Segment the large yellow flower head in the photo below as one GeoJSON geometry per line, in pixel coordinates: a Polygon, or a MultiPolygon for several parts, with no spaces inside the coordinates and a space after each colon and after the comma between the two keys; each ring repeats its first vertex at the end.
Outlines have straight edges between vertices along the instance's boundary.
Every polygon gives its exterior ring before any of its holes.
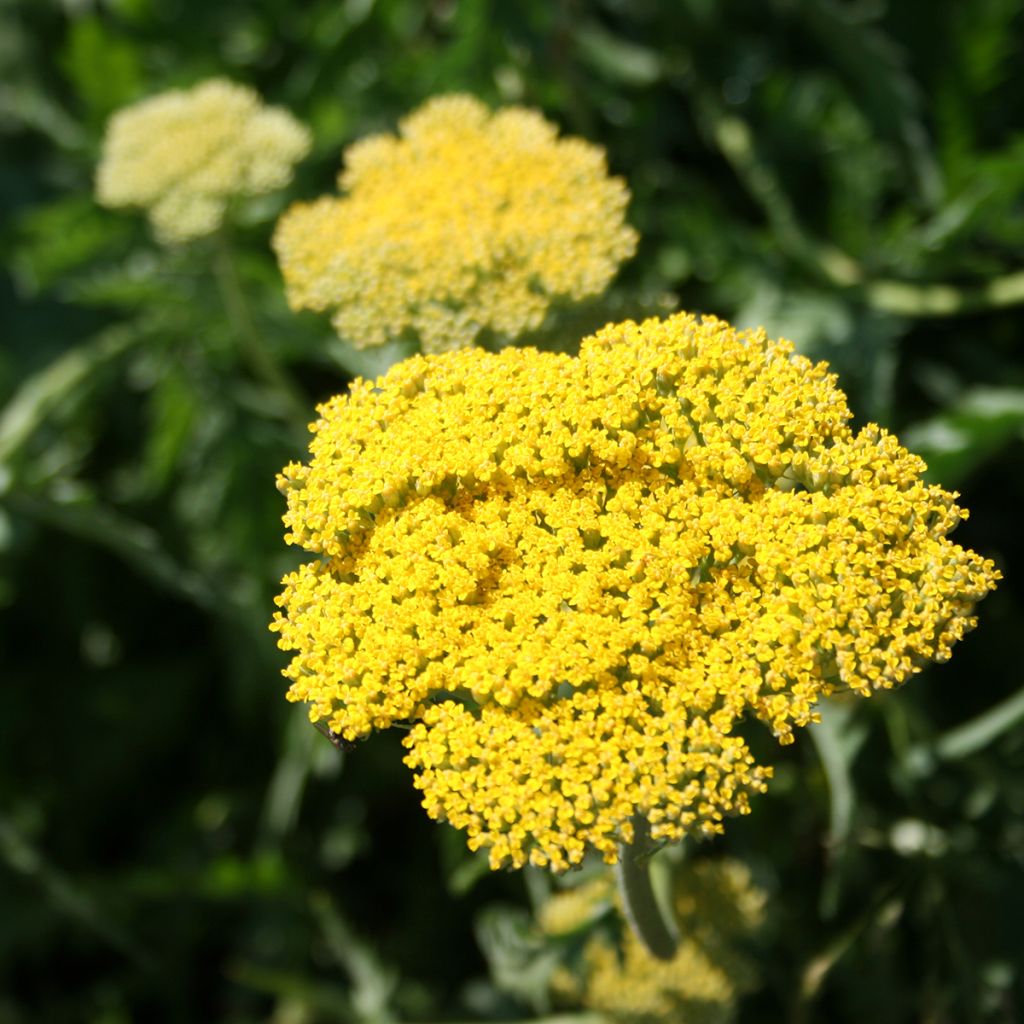
{"type": "Polygon", "coordinates": [[[339,186],[347,194],[293,206],[280,220],[274,241],[292,308],[331,311],[337,332],[360,349],[412,334],[429,353],[469,346],[486,330],[509,339],[540,326],[553,301],[582,299],[603,292],[619,266],[635,250],[636,234],[623,220],[629,194],[622,179],[608,177],[604,151],[577,138],[557,138],[557,128],[534,111],[512,106],[493,113],[469,95],[449,95],[430,100],[401,123],[399,136],[379,135],[360,141],[346,151],[339,186]]]}
{"type": "Polygon", "coordinates": [[[770,770],[757,765],[735,726],[748,713],[768,723],[783,743],[812,718],[816,700],[841,688],[866,695],[902,682],[932,659],[942,660],[975,621],[971,610],[999,578],[992,564],[946,538],[963,515],[951,494],[921,481],[923,463],[875,424],[853,434],[845,398],[825,366],[794,355],[790,344],[682,313],[667,319],[609,326],[582,343],[579,357],[512,348],[493,355],[478,349],[412,359],[320,406],[308,465],[288,465],[278,481],[288,500],[287,539],[320,556],[287,577],[275,623],[281,648],[292,650],[290,697],[349,740],[398,722],[412,723],[407,756],[429,813],[467,831],[472,848],[488,847],[493,865],[533,863],[567,869],[593,847],[614,862],[618,843],[633,841],[633,816],[646,818],[654,841],[720,831],[724,815],[748,810],[748,795],[763,789],[770,770]]]}
{"type": "Polygon", "coordinates": [[[279,189],[290,181],[294,164],[307,154],[311,143],[309,132],[284,109],[264,106],[255,90],[223,79],[211,79],[188,90],[171,90],[118,111],[108,125],[96,182],[98,201],[109,207],[145,207],[158,239],[165,243],[179,243],[211,233],[221,225],[228,202],[232,197],[257,195],[279,189]]]}

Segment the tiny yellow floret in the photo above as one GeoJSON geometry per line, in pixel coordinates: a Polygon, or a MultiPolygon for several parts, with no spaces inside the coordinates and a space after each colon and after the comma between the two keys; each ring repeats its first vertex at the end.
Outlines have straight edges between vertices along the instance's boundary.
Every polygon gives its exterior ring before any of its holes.
{"type": "Polygon", "coordinates": [[[539,327],[553,302],[602,294],[622,261],[633,254],[638,236],[623,220],[630,193],[621,179],[608,176],[604,151],[578,138],[557,138],[557,128],[533,110],[508,106],[493,113],[470,95],[436,96],[401,122],[398,136],[378,135],[359,141],[346,151],[339,185],[344,195],[293,205],[280,220],[274,241],[292,308],[331,311],[338,334],[360,348],[412,335],[428,354],[472,345],[485,331],[508,341],[539,327]]]}
{"type": "Polygon", "coordinates": [[[816,701],[840,689],[865,695],[900,684],[932,660],[943,660],[974,622],[973,609],[1000,577],[991,563],[946,537],[964,515],[951,494],[920,479],[925,465],[876,424],[852,432],[849,411],[833,375],[758,331],[738,331],[718,319],[678,316],[612,325],[582,342],[579,357],[512,348],[495,355],[478,349],[414,358],[320,406],[308,463],[287,465],[278,482],[287,499],[287,540],[319,556],[286,578],[273,628],[292,657],[289,696],[348,740],[399,722],[410,723],[407,758],[429,814],[466,831],[471,848],[487,848],[493,865],[572,867],[592,848],[613,863],[638,814],[649,820],[654,841],[720,833],[726,816],[749,811],[749,796],[764,789],[771,769],[757,764],[735,727],[748,714],[766,722],[783,744],[813,719],[816,701]]]}
{"type": "Polygon", "coordinates": [[[293,166],[308,153],[312,141],[308,130],[282,108],[264,106],[255,90],[223,79],[211,79],[188,90],[170,90],[118,111],[108,125],[96,181],[97,200],[107,207],[140,207],[146,210],[158,240],[166,244],[185,242],[211,233],[221,225],[229,201],[236,196],[253,196],[277,190],[291,181],[293,166]]]}

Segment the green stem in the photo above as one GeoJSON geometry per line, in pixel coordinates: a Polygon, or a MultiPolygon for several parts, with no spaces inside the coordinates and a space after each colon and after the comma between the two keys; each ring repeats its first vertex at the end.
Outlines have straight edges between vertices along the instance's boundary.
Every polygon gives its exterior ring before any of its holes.
{"type": "Polygon", "coordinates": [[[923,318],[949,316],[1024,304],[1024,271],[1015,271],[974,286],[960,286],[943,283],[920,283],[881,278],[870,280],[861,264],[837,247],[819,242],[806,232],[774,171],[758,154],[751,129],[741,118],[725,111],[709,90],[697,90],[695,97],[700,111],[718,148],[749,193],[760,205],[781,248],[814,272],[820,273],[832,286],[859,290],[862,298],[872,308],[894,315],[923,318]]]}
{"type": "Polygon", "coordinates": [[[1019,723],[1024,717],[1024,689],[1021,689],[986,711],[944,734],[934,741],[915,744],[904,754],[904,761],[910,772],[920,777],[932,771],[936,761],[954,761],[971,755],[983,749],[1019,723]]]}
{"type": "Polygon", "coordinates": [[[724,109],[709,89],[696,88],[695,97],[699,111],[716,145],[748,192],[760,205],[781,248],[813,272],[821,272],[834,286],[847,287],[862,283],[863,271],[855,261],[834,246],[821,245],[806,233],[794,208],[774,171],[758,154],[751,129],[745,121],[724,109]]]}
{"type": "Polygon", "coordinates": [[[935,317],[1002,308],[1024,303],[1024,270],[991,279],[981,285],[961,287],[942,283],[929,284],[882,280],[871,282],[865,288],[865,297],[870,305],[880,310],[906,316],[935,317]]]}
{"type": "Polygon", "coordinates": [[[310,419],[309,403],[292,379],[273,356],[256,327],[236,269],[231,241],[226,228],[222,228],[217,234],[214,268],[218,287],[241,353],[255,376],[271,388],[279,397],[289,416],[304,428],[310,419]]]}
{"type": "Polygon", "coordinates": [[[188,598],[203,610],[226,612],[229,605],[225,595],[215,590],[212,582],[175,561],[165,549],[158,534],[148,526],[120,514],[114,509],[87,499],[63,502],[45,494],[12,491],[3,496],[4,504],[14,512],[105,548],[172,593],[188,598]]]}
{"type": "Polygon", "coordinates": [[[36,847],[31,844],[5,815],[0,814],[0,861],[16,874],[24,876],[36,883],[57,909],[82,924],[127,958],[148,971],[155,967],[155,961],[139,943],[138,938],[125,932],[112,920],[111,909],[96,902],[85,888],[71,876],[54,867],[36,847]]]}
{"type": "Polygon", "coordinates": [[[679,942],[674,923],[666,920],[653,891],[649,869],[650,858],[654,848],[648,821],[638,815],[633,818],[634,836],[633,843],[620,845],[616,876],[627,920],[638,938],[651,955],[662,960],[672,960],[679,942]]]}

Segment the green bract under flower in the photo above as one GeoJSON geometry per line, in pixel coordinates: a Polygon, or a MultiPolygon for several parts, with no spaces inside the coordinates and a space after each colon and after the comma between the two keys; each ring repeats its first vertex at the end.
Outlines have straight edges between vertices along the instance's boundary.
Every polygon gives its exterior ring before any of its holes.
{"type": "Polygon", "coordinates": [[[952,644],[974,625],[973,607],[999,579],[992,564],[947,539],[963,514],[950,494],[920,480],[924,464],[874,424],[852,433],[846,401],[826,367],[794,355],[790,344],[683,314],[668,319],[610,326],[583,342],[578,358],[515,348],[493,355],[476,349],[409,360],[319,407],[309,465],[291,464],[278,480],[288,499],[288,539],[318,556],[287,578],[275,623],[282,647],[292,651],[290,699],[309,702],[311,715],[350,740],[398,722],[411,722],[407,758],[430,814],[467,831],[472,848],[488,847],[493,865],[533,863],[567,869],[593,848],[614,862],[618,844],[632,840],[632,816],[647,818],[655,841],[720,831],[725,815],[745,812],[770,775],[735,732],[746,714],[766,722],[783,743],[813,718],[815,701],[839,689],[866,694],[904,682],[930,660],[948,658],[952,644]]]}

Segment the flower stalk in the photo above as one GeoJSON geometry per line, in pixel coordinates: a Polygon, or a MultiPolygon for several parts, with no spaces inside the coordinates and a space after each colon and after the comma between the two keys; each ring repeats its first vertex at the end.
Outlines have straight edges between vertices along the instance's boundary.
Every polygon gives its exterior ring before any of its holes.
{"type": "Polygon", "coordinates": [[[307,404],[294,382],[269,351],[256,327],[236,269],[231,239],[226,227],[222,226],[217,233],[214,272],[221,298],[242,356],[255,376],[269,387],[280,399],[290,418],[304,428],[308,419],[307,404]]]}
{"type": "Polygon", "coordinates": [[[620,845],[618,862],[615,869],[616,878],[626,918],[638,939],[652,956],[665,961],[672,960],[677,950],[679,938],[675,924],[659,904],[652,885],[650,870],[650,860],[655,848],[647,819],[638,815],[632,818],[634,837],[632,843],[620,845]]]}

